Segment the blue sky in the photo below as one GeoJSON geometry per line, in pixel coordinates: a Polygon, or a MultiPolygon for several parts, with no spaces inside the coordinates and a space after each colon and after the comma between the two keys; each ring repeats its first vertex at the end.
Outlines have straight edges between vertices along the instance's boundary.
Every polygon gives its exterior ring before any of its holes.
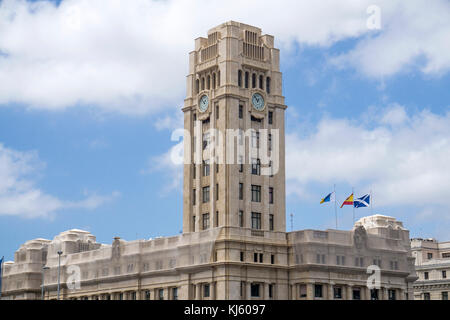
{"type": "MultiPolygon", "coordinates": [[[[110,243],[115,235],[127,239],[175,235],[182,229],[181,168],[166,162],[168,152],[177,144],[169,139],[173,130],[180,126],[188,57],[197,36],[205,36],[208,29],[228,20],[236,20],[261,27],[264,33],[273,34],[281,51],[281,70],[283,74],[283,93],[286,98],[287,226],[290,231],[290,213],[294,213],[294,229],[334,228],[334,207],[318,203],[336,185],[338,201],[344,201],[354,186],[357,197],[373,190],[374,212],[396,217],[416,236],[449,240],[450,152],[450,8],[447,1],[436,1],[432,7],[425,1],[410,1],[407,5],[397,1],[346,2],[324,1],[316,8],[305,2],[285,2],[269,17],[270,2],[214,2],[202,5],[185,1],[154,1],[118,2],[70,0],[57,2],[0,1],[0,254],[10,261],[20,245],[33,238],[52,238],[60,232],[72,228],[86,229],[96,235],[99,242],[110,243]],[[367,29],[368,6],[374,3],[381,9],[381,29],[367,29]],[[212,12],[210,6],[217,6],[215,12],[200,20],[204,12],[212,12]],[[195,21],[187,25],[186,14],[195,21]]],[[[338,209],[339,228],[352,228],[352,208],[338,209]]],[[[371,209],[356,209],[357,218],[371,213],[371,209]]]]}

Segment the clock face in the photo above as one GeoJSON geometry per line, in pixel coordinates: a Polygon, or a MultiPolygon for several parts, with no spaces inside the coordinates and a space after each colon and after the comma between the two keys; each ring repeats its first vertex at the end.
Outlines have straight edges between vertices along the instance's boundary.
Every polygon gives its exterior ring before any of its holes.
{"type": "Polygon", "coordinates": [[[200,98],[199,103],[199,109],[201,112],[205,112],[208,108],[209,100],[207,95],[204,95],[200,98]]]}
{"type": "Polygon", "coordinates": [[[252,103],[255,109],[259,111],[262,111],[264,108],[265,103],[264,100],[263,96],[259,93],[254,93],[252,97],[252,103]]]}

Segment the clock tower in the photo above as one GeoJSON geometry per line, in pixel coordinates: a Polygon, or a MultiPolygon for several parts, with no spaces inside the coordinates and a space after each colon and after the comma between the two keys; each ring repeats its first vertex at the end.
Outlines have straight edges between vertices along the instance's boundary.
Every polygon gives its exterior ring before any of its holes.
{"type": "Polygon", "coordinates": [[[184,145],[185,155],[183,201],[183,233],[189,233],[214,228],[239,228],[251,231],[251,234],[263,237],[265,233],[276,232],[285,232],[285,163],[284,126],[284,112],[286,108],[282,94],[282,77],[279,67],[279,50],[274,47],[274,36],[261,34],[261,29],[246,24],[230,21],[209,30],[207,38],[200,37],[195,40],[195,50],[189,54],[189,73],[187,77],[187,91],[183,109],[185,133],[184,145]]]}

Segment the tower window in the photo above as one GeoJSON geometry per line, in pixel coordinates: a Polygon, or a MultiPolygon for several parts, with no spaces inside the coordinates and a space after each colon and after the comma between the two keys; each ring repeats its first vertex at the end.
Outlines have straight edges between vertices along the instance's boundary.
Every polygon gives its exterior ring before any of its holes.
{"type": "Polygon", "coordinates": [[[272,204],[274,203],[274,189],[273,187],[269,187],[269,203],[272,204]]]}
{"type": "Polygon", "coordinates": [[[252,229],[255,229],[260,230],[261,228],[261,213],[252,212],[252,229]]]}
{"type": "Polygon", "coordinates": [[[251,186],[252,196],[252,201],[255,202],[261,202],[261,186],[257,185],[253,185],[251,186]]]}
{"type": "Polygon", "coordinates": [[[271,256],[271,264],[275,264],[275,256],[273,253],[271,256]]]}
{"type": "Polygon", "coordinates": [[[243,183],[239,183],[239,200],[243,200],[243,183]]]}
{"type": "Polygon", "coordinates": [[[218,71],[217,74],[217,86],[220,86],[220,71],[218,71]]]}
{"type": "Polygon", "coordinates": [[[210,88],[211,78],[209,74],[207,77],[207,85],[206,83],[207,86],[208,91],[210,88]]]}
{"type": "Polygon", "coordinates": [[[241,87],[242,87],[242,71],[240,70],[238,70],[238,86],[241,87]]]}
{"type": "Polygon", "coordinates": [[[243,119],[243,105],[239,105],[239,119],[243,119]]]}
{"type": "Polygon", "coordinates": [[[204,290],[203,289],[204,297],[206,298],[210,297],[210,285],[208,284],[204,284],[203,288],[204,290]]]}
{"type": "Polygon", "coordinates": [[[259,87],[262,91],[263,89],[263,77],[261,74],[259,77],[259,87]]]}
{"type": "Polygon", "coordinates": [[[256,75],[254,72],[252,75],[252,88],[256,88],[256,75]]]}
{"type": "Polygon", "coordinates": [[[268,150],[271,151],[272,149],[272,134],[268,134],[268,150]]]}
{"type": "Polygon", "coordinates": [[[201,90],[204,90],[205,88],[205,79],[203,76],[202,79],[201,90]]]}
{"type": "Polygon", "coordinates": [[[203,201],[203,203],[205,203],[209,202],[210,198],[210,187],[208,186],[204,187],[203,187],[202,191],[203,191],[202,197],[203,201]]]}
{"type": "Polygon", "coordinates": [[[243,262],[244,260],[244,253],[242,250],[240,253],[240,261],[243,262]]]}
{"type": "Polygon", "coordinates": [[[219,107],[220,106],[216,105],[215,110],[216,115],[216,119],[219,119],[219,107]]]}
{"type": "Polygon", "coordinates": [[[218,227],[219,225],[219,211],[216,211],[215,223],[215,227],[218,227]]]}
{"type": "Polygon", "coordinates": [[[192,221],[193,219],[192,229],[194,233],[195,231],[196,219],[196,215],[195,217],[194,215],[192,221]]]}
{"type": "Polygon", "coordinates": [[[212,84],[212,88],[215,89],[216,87],[216,73],[213,73],[212,82],[213,80],[212,84]]]}
{"type": "Polygon", "coordinates": [[[260,170],[261,164],[260,159],[257,159],[253,158],[252,161],[252,174],[255,175],[260,175],[260,170]]]}
{"type": "Polygon", "coordinates": [[[254,297],[259,297],[260,295],[260,284],[258,284],[252,283],[251,286],[251,296],[254,297]]]}
{"type": "Polygon", "coordinates": [[[273,124],[273,113],[274,112],[270,111],[268,113],[268,124],[273,124]]]}
{"type": "Polygon", "coordinates": [[[203,176],[209,176],[210,174],[210,167],[209,160],[205,160],[204,162],[203,160],[203,176]]]}
{"type": "Polygon", "coordinates": [[[202,226],[203,230],[205,230],[209,228],[210,224],[210,218],[209,213],[206,213],[202,215],[202,226]]]}
{"type": "Polygon", "coordinates": [[[269,230],[272,231],[274,230],[274,216],[273,214],[269,214],[269,230]]]}
{"type": "Polygon", "coordinates": [[[260,253],[259,256],[259,262],[262,263],[263,263],[263,256],[264,258],[263,253],[260,253]]]}
{"type": "Polygon", "coordinates": [[[239,227],[244,227],[244,214],[242,210],[240,210],[238,215],[239,223],[239,227]]]}
{"type": "Polygon", "coordinates": [[[199,88],[200,82],[199,84],[199,79],[196,79],[195,88],[196,93],[198,94],[199,92],[199,88]]]}
{"type": "Polygon", "coordinates": [[[193,189],[193,194],[192,201],[193,205],[196,205],[196,189],[193,189]]]}
{"type": "Polygon", "coordinates": [[[245,88],[248,88],[249,86],[249,73],[247,72],[245,72],[245,81],[244,85],[245,83],[245,88]]]}
{"type": "Polygon", "coordinates": [[[216,201],[219,200],[219,184],[216,184],[216,201]]]}
{"type": "Polygon", "coordinates": [[[239,172],[243,172],[243,156],[240,155],[239,158],[239,164],[238,162],[239,166],[239,172]]]}
{"type": "Polygon", "coordinates": [[[270,94],[271,84],[271,79],[272,78],[268,77],[266,79],[266,91],[269,95],[270,94]]]}

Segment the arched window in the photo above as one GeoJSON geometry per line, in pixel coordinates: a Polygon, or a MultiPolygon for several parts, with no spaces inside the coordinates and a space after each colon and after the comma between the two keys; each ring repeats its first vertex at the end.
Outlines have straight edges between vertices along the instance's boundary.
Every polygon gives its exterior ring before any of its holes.
{"type": "Polygon", "coordinates": [[[196,79],[195,90],[197,95],[199,92],[199,87],[200,83],[199,85],[199,79],[196,79]]]}
{"type": "Polygon", "coordinates": [[[248,88],[249,86],[249,73],[247,72],[245,72],[245,88],[248,88]]]}
{"type": "Polygon", "coordinates": [[[202,77],[201,90],[204,90],[205,88],[205,79],[206,78],[202,77]]]}
{"type": "Polygon", "coordinates": [[[238,70],[238,86],[241,87],[242,85],[242,71],[240,70],[238,70]]]}
{"type": "Polygon", "coordinates": [[[215,89],[216,87],[216,73],[213,73],[213,75],[212,80],[213,78],[212,82],[213,80],[212,84],[212,88],[215,89]]]}
{"type": "Polygon", "coordinates": [[[252,75],[252,88],[256,88],[256,75],[254,72],[252,75]]]}
{"type": "Polygon", "coordinates": [[[259,77],[259,88],[262,89],[263,89],[263,77],[261,74],[259,77]]]}
{"type": "Polygon", "coordinates": [[[268,77],[266,79],[266,91],[269,95],[270,93],[271,87],[270,89],[271,83],[271,79],[272,78],[268,77]]]}
{"type": "Polygon", "coordinates": [[[207,77],[207,84],[206,84],[208,91],[210,88],[211,78],[209,74],[207,77]]]}

